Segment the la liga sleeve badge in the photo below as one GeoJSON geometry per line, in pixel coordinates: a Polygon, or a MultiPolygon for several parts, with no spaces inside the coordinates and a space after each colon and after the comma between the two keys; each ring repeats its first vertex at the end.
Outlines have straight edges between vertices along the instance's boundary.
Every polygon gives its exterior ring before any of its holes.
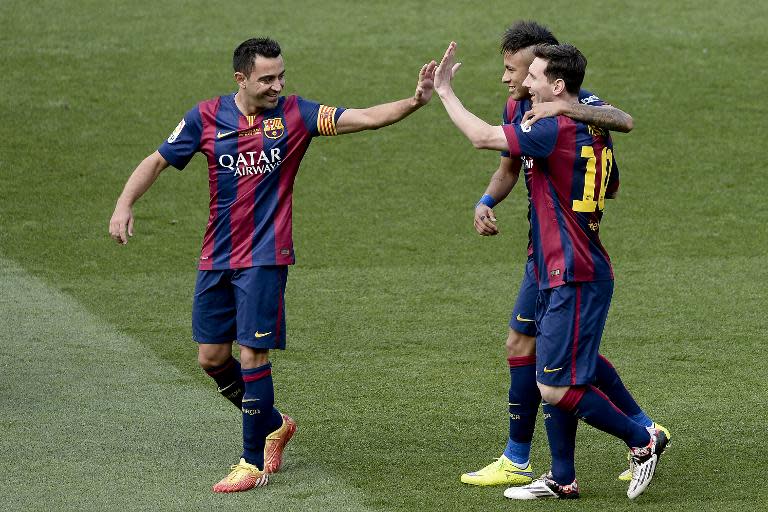
{"type": "Polygon", "coordinates": [[[186,124],[184,119],[182,119],[174,130],[171,134],[167,139],[167,142],[170,144],[174,142],[178,137],[185,126],[185,124],[186,124]]]}

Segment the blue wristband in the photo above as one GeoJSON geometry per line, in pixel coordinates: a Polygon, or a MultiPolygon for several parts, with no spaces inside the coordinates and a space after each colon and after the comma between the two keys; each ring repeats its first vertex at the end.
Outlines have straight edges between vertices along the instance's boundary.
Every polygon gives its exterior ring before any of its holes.
{"type": "Polygon", "coordinates": [[[497,203],[491,195],[487,194],[486,194],[481,197],[481,199],[476,203],[475,207],[480,206],[478,205],[483,204],[490,208],[493,208],[497,203]]]}

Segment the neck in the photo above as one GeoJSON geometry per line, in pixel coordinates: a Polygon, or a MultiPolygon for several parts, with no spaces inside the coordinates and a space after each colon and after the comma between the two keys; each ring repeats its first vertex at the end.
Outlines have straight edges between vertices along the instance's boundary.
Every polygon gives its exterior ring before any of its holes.
{"type": "Polygon", "coordinates": [[[248,116],[257,115],[261,113],[264,109],[250,103],[245,95],[241,94],[241,91],[238,91],[235,95],[235,102],[237,107],[243,115],[248,116]]]}
{"type": "Polygon", "coordinates": [[[566,91],[563,91],[557,98],[562,101],[569,103],[578,103],[578,95],[575,95],[570,93],[566,91]]]}

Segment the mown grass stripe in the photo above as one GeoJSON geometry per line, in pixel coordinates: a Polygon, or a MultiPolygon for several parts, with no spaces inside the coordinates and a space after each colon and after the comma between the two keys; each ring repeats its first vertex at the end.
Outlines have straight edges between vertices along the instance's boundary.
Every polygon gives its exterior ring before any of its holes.
{"type": "Polygon", "coordinates": [[[364,495],[327,471],[316,461],[303,459],[300,450],[289,449],[285,471],[273,477],[268,487],[237,495],[218,496],[209,487],[224,475],[239,453],[239,415],[210,388],[204,388],[142,348],[140,344],[84,309],[76,300],[47,286],[8,259],[0,258],[0,377],[1,456],[4,476],[0,491],[0,502],[6,510],[93,510],[238,509],[278,503],[287,510],[365,510],[364,495]]]}

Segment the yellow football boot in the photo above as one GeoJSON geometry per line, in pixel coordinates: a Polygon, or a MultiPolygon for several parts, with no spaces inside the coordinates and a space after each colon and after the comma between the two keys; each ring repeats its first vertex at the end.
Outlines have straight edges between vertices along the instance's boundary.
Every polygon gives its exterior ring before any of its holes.
{"type": "Polygon", "coordinates": [[[461,482],[471,485],[483,486],[506,485],[522,485],[530,483],[533,478],[533,471],[530,463],[524,468],[520,468],[504,455],[492,463],[481,469],[474,472],[466,473],[461,475],[461,482]]]}

